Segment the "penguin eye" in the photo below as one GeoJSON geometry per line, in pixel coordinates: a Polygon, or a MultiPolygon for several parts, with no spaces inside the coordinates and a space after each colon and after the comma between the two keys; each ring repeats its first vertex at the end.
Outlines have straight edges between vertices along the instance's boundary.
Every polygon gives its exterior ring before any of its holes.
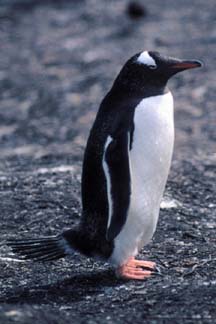
{"type": "Polygon", "coordinates": [[[157,67],[156,65],[149,65],[148,67],[153,70],[154,69],[158,68],[157,67]]]}

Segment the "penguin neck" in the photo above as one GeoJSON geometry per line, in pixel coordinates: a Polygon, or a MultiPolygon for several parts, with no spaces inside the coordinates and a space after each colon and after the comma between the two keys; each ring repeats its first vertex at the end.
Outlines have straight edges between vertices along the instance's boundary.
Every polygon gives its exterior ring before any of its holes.
{"type": "Polygon", "coordinates": [[[168,92],[167,83],[169,78],[163,75],[158,75],[158,77],[154,77],[150,74],[145,75],[138,70],[134,73],[125,68],[124,67],[115,80],[112,87],[111,92],[118,94],[123,94],[123,96],[136,97],[143,98],[162,95],[168,92]]]}
{"type": "Polygon", "coordinates": [[[168,92],[169,92],[169,90],[167,86],[167,82],[160,80],[161,79],[155,80],[146,80],[145,82],[141,82],[141,83],[131,80],[128,82],[126,79],[123,83],[122,81],[124,80],[117,78],[113,85],[111,91],[116,94],[121,94],[125,97],[125,93],[128,97],[137,97],[144,98],[153,96],[162,95],[168,92]]]}

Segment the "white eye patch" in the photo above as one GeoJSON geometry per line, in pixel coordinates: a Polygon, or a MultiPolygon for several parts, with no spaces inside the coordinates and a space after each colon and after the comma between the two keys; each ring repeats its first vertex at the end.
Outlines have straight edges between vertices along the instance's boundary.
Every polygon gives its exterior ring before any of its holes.
{"type": "Polygon", "coordinates": [[[137,59],[137,63],[144,64],[150,67],[155,68],[157,67],[157,65],[155,61],[149,54],[147,51],[145,51],[141,53],[137,59]]]}

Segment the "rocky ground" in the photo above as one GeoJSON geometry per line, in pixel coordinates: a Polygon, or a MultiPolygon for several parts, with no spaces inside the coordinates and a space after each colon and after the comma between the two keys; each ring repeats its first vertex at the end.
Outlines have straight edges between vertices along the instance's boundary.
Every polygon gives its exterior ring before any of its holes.
{"type": "Polygon", "coordinates": [[[8,249],[4,245],[0,247],[0,323],[101,323],[216,323],[216,283],[215,220],[216,214],[215,181],[216,141],[215,76],[215,4],[213,0],[174,1],[170,0],[141,2],[146,9],[143,17],[133,19],[127,12],[127,1],[84,0],[78,1],[5,0],[0,3],[0,195],[1,242],[6,238],[50,235],[59,233],[79,220],[80,210],[80,183],[82,159],[86,140],[100,101],[110,87],[114,78],[127,58],[143,49],[156,49],[161,52],[182,58],[195,58],[205,61],[205,68],[179,74],[169,83],[175,99],[176,144],[172,166],[161,211],[159,224],[152,243],[140,254],[140,258],[155,260],[162,272],[143,282],[126,282],[117,280],[108,265],[78,256],[48,264],[24,263],[12,258],[8,249]]]}

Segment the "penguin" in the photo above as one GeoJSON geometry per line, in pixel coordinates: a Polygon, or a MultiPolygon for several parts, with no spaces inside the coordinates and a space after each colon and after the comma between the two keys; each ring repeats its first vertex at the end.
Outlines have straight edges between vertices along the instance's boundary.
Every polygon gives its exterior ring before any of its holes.
{"type": "Polygon", "coordinates": [[[6,244],[20,257],[27,260],[42,261],[56,260],[78,252],[88,257],[100,258],[113,265],[116,276],[125,279],[133,279],[142,280],[149,277],[154,271],[156,265],[154,262],[135,259],[140,250],[150,241],[155,231],[159,216],[160,204],[169,172],[173,150],[174,140],[173,97],[167,86],[168,80],[177,73],[189,69],[201,67],[202,63],[197,60],[183,60],[164,56],[155,51],[143,51],[136,54],[127,61],[116,78],[110,90],[101,103],[88,139],[84,155],[81,186],[82,206],[82,215],[78,225],[56,236],[34,239],[8,240],[6,244]]]}

